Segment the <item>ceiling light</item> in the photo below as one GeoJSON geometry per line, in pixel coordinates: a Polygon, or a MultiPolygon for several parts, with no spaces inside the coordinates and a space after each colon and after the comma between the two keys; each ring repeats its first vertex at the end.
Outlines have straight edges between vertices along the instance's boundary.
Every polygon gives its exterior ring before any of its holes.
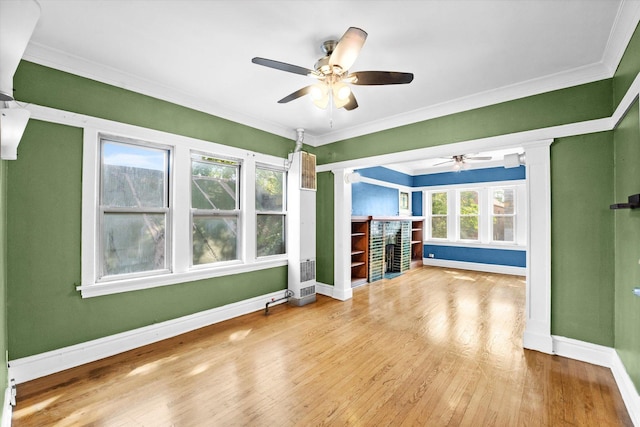
{"type": "Polygon", "coordinates": [[[344,107],[349,101],[349,97],[351,93],[349,86],[342,82],[338,82],[333,85],[332,89],[334,105],[338,108],[344,107]]]}
{"type": "Polygon", "coordinates": [[[316,106],[322,109],[326,109],[329,101],[329,90],[327,85],[323,83],[319,83],[311,86],[309,93],[313,101],[316,106]]]}
{"type": "Polygon", "coordinates": [[[513,168],[518,167],[523,164],[525,163],[525,155],[524,153],[518,154],[520,153],[511,153],[513,154],[508,154],[504,155],[504,167],[507,168],[513,168]]]}

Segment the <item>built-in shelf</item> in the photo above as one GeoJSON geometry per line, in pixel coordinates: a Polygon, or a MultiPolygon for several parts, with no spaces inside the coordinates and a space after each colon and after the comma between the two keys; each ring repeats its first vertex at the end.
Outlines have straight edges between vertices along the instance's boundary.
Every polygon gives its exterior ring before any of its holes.
{"type": "Polygon", "coordinates": [[[369,217],[353,217],[351,225],[351,281],[352,287],[358,286],[368,282],[368,251],[369,229],[369,217]]]}
{"type": "Polygon", "coordinates": [[[411,226],[411,268],[419,267],[423,265],[423,246],[424,237],[423,233],[424,223],[424,218],[413,218],[411,226]]]}

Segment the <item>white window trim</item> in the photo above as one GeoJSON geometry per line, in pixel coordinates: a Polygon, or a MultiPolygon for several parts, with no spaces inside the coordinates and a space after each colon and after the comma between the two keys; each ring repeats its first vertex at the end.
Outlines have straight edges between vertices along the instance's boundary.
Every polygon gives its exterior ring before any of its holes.
{"type": "Polygon", "coordinates": [[[256,258],[255,191],[254,175],[256,162],[276,168],[283,168],[286,159],[220,144],[110,121],[100,121],[103,127],[84,126],[83,148],[81,284],[75,288],[80,291],[83,298],[151,288],[265,269],[288,265],[288,254],[284,254],[262,258],[256,258]],[[171,224],[172,239],[170,272],[165,274],[155,274],[147,276],[96,282],[99,251],[97,239],[100,156],[99,134],[126,139],[136,139],[173,148],[172,168],[173,190],[171,194],[173,210],[170,220],[171,224]],[[239,260],[227,263],[191,267],[190,191],[191,175],[191,151],[211,153],[218,156],[242,159],[241,175],[240,204],[243,208],[240,213],[242,242],[239,248],[239,260]]]}
{"type": "Polygon", "coordinates": [[[527,246],[526,237],[527,229],[526,180],[511,180],[509,181],[500,181],[476,183],[456,184],[440,186],[424,187],[419,188],[423,193],[423,210],[429,227],[423,243],[444,246],[473,247],[495,249],[525,250],[527,246]],[[490,222],[492,217],[489,207],[489,201],[493,188],[516,188],[516,212],[515,216],[516,238],[515,242],[506,242],[492,241],[492,230],[490,222]],[[459,217],[458,212],[459,192],[467,190],[478,191],[480,203],[479,210],[479,240],[463,240],[459,238],[459,217]],[[447,239],[431,237],[431,193],[447,191],[448,216],[447,239]]]}

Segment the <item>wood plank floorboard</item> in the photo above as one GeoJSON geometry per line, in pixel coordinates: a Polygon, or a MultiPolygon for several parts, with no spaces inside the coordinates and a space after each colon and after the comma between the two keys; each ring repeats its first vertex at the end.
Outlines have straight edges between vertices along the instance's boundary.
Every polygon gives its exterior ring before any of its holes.
{"type": "Polygon", "coordinates": [[[610,369],[523,349],[525,282],[522,277],[423,266],[390,280],[383,280],[354,289],[353,299],[343,302],[318,295],[318,302],[304,307],[272,306],[269,316],[256,312],[108,358],[19,385],[17,405],[13,410],[12,426],[299,426],[322,425],[387,426],[632,426],[610,369]]]}

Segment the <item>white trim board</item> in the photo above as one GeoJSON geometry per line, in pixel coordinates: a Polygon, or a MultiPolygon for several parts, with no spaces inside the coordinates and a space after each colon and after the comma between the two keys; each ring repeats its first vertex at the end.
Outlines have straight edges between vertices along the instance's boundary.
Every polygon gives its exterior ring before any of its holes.
{"type": "Polygon", "coordinates": [[[564,337],[552,335],[554,354],[559,356],[581,361],[608,368],[610,368],[617,386],[621,394],[625,405],[631,419],[635,426],[640,426],[640,396],[637,391],[615,349],[564,337]]]}
{"type": "Polygon", "coordinates": [[[4,394],[4,400],[2,408],[2,417],[0,423],[0,427],[10,427],[12,422],[12,412],[13,408],[11,404],[11,388],[7,387],[4,394]]]}
{"type": "Polygon", "coordinates": [[[423,265],[427,266],[431,266],[456,269],[477,271],[502,274],[522,276],[526,276],[526,268],[520,267],[500,265],[480,263],[457,261],[439,259],[429,258],[423,258],[423,265]]]}
{"type": "MultiPolygon", "coordinates": [[[[281,298],[286,291],[282,290],[174,319],[132,330],[31,356],[9,361],[9,378],[14,380],[18,384],[111,356],[204,327],[253,312],[263,310],[268,301],[281,298]]],[[[275,303],[280,304],[284,301],[275,303]]]]}

